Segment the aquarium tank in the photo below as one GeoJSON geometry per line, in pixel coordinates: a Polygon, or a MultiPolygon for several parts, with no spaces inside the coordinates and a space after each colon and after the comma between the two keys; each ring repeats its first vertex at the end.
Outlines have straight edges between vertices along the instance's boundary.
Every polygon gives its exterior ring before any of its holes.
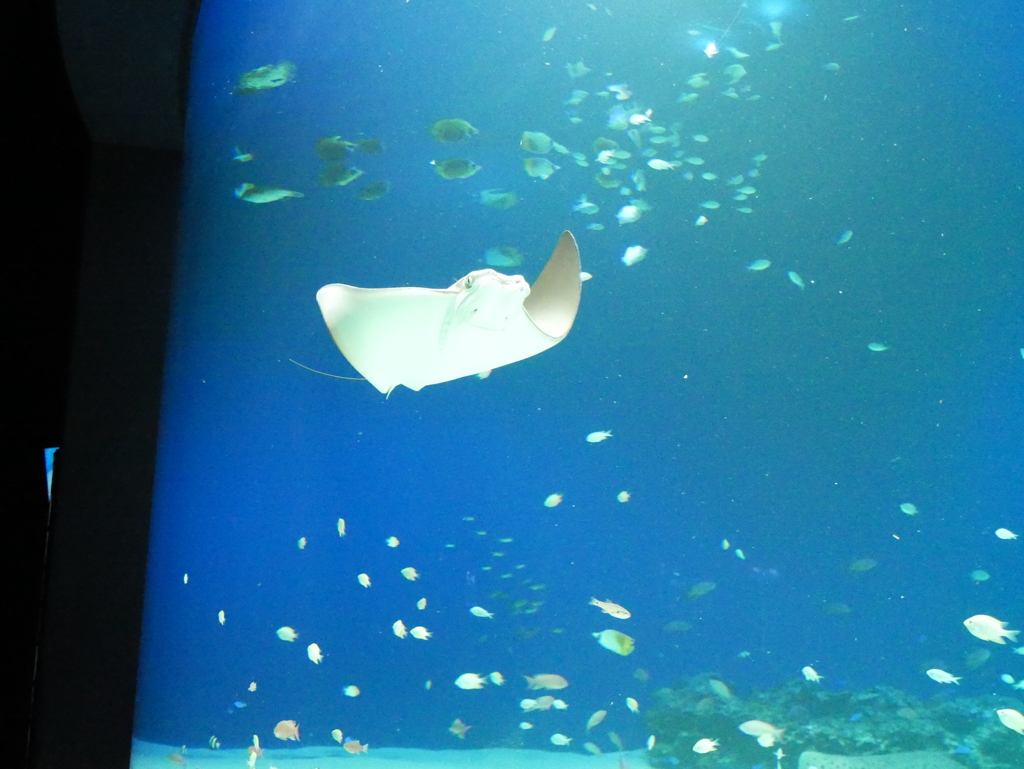
{"type": "Polygon", "coordinates": [[[702,767],[785,769],[1007,769],[1024,766],[1024,550],[1024,305],[1014,145],[1020,133],[1009,92],[1020,85],[1012,65],[983,41],[1001,28],[957,5],[793,0],[498,2],[391,0],[360,4],[299,0],[283,4],[205,0],[192,41],[182,213],[163,389],[132,765],[327,769],[357,762],[425,767],[702,767]]]}

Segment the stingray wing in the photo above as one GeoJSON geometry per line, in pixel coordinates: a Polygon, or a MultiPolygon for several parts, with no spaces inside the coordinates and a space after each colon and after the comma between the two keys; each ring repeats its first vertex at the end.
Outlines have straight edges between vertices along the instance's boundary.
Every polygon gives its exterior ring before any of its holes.
{"type": "Polygon", "coordinates": [[[425,372],[434,370],[440,353],[441,333],[453,308],[457,291],[411,287],[367,289],[341,284],[330,284],[320,289],[316,297],[329,332],[341,352],[357,371],[382,393],[389,393],[396,385],[403,384],[417,390],[431,381],[422,381],[425,372]]]}

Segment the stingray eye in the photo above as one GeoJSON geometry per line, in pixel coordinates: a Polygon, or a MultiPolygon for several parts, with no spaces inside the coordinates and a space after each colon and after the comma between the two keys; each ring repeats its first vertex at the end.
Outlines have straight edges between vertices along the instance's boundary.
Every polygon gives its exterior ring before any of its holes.
{"type": "Polygon", "coordinates": [[[467,289],[472,288],[472,287],[474,283],[473,279],[467,276],[465,286],[467,289]]]}

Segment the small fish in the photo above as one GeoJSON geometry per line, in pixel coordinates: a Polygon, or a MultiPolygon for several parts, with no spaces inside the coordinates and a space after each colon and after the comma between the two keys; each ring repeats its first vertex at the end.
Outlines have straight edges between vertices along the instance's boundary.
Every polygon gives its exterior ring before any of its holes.
{"type": "Polygon", "coordinates": [[[723,73],[730,78],[728,85],[734,85],[747,75],[747,71],[741,64],[735,63],[724,68],[723,73]]]}
{"type": "Polygon", "coordinates": [[[505,680],[503,675],[499,671],[494,671],[488,675],[489,680],[496,686],[500,686],[504,684],[505,680]]]}
{"type": "Polygon", "coordinates": [[[945,671],[937,668],[927,670],[926,675],[933,680],[939,683],[946,684],[951,683],[959,685],[960,677],[956,677],[945,671]]]}
{"type": "Polygon", "coordinates": [[[703,581],[695,584],[688,589],[686,594],[688,598],[693,599],[703,596],[713,591],[717,587],[716,583],[709,581],[703,581]]]}
{"type": "Polygon", "coordinates": [[[817,673],[813,667],[807,666],[801,670],[804,677],[807,681],[818,683],[822,680],[822,676],[817,673]]]}
{"type": "Polygon", "coordinates": [[[386,539],[386,543],[388,547],[395,548],[399,546],[400,542],[397,537],[391,536],[386,539]]]}
{"type": "Polygon", "coordinates": [[[649,250],[639,245],[634,246],[627,247],[621,259],[622,263],[627,267],[632,266],[641,261],[645,258],[649,250]]]}
{"type": "Polygon", "coordinates": [[[555,745],[562,746],[568,746],[572,740],[571,738],[559,733],[555,733],[549,738],[551,743],[555,745]]]}
{"type": "Polygon", "coordinates": [[[418,626],[412,628],[408,633],[418,640],[428,640],[432,635],[432,633],[422,626],[418,626]]]}
{"type": "Polygon", "coordinates": [[[343,732],[339,729],[332,729],[331,734],[332,738],[340,744],[343,743],[343,732]]]}
{"type": "Polygon", "coordinates": [[[997,537],[1003,540],[1013,540],[1018,538],[1018,535],[1009,530],[1005,528],[999,528],[994,532],[997,537]]]}
{"type": "Polygon", "coordinates": [[[403,577],[410,581],[416,581],[420,576],[414,567],[406,567],[400,570],[403,577]]]}
{"type": "Polygon", "coordinates": [[[749,264],[746,269],[750,271],[762,271],[769,268],[771,265],[771,261],[767,259],[758,259],[749,264]]]}
{"type": "Polygon", "coordinates": [[[357,697],[362,693],[358,686],[352,685],[348,685],[343,688],[344,695],[353,698],[357,697]]]}
{"type": "Polygon", "coordinates": [[[757,720],[752,720],[745,722],[738,727],[741,732],[748,735],[756,737],[759,744],[763,747],[772,747],[776,741],[782,739],[785,729],[778,729],[769,723],[757,720]]]}
{"type": "Polygon", "coordinates": [[[557,674],[536,674],[533,676],[525,676],[527,683],[529,689],[534,690],[548,689],[549,690],[560,690],[568,687],[570,682],[562,676],[557,674]]]}
{"type": "Polygon", "coordinates": [[[890,349],[888,346],[883,343],[877,342],[872,342],[867,345],[869,350],[875,352],[881,352],[890,349]]]}
{"type": "Polygon", "coordinates": [[[300,550],[305,549],[307,542],[307,537],[302,537],[297,541],[297,545],[300,550]]]}
{"type": "Polygon", "coordinates": [[[634,639],[627,635],[616,630],[611,629],[607,629],[600,632],[591,633],[602,647],[622,656],[626,656],[632,653],[635,648],[635,644],[634,639]]]}
{"type": "Polygon", "coordinates": [[[656,739],[655,735],[649,735],[646,745],[648,750],[652,750],[656,743],[656,739]]]}
{"type": "Polygon", "coordinates": [[[603,721],[607,715],[607,710],[598,710],[589,717],[586,726],[586,730],[588,731],[603,721]]]}
{"type": "Polygon", "coordinates": [[[802,290],[806,289],[804,281],[800,275],[794,271],[788,271],[787,275],[790,281],[795,285],[802,290]]]}
{"type": "Polygon", "coordinates": [[[616,99],[620,101],[625,101],[632,97],[632,93],[626,84],[621,84],[619,85],[611,85],[607,86],[607,90],[616,94],[616,99]]]}
{"type": "Polygon", "coordinates": [[[299,726],[297,722],[293,720],[282,720],[274,727],[273,732],[278,739],[300,741],[299,730],[299,726]]]}
{"type": "Polygon", "coordinates": [[[598,431],[590,433],[586,437],[586,441],[589,443],[599,443],[604,441],[613,436],[611,430],[606,431],[598,431]]]}
{"type": "Polygon", "coordinates": [[[915,504],[908,502],[904,502],[899,505],[899,509],[904,513],[910,516],[917,515],[919,511],[915,504]]]}
{"type": "Polygon", "coordinates": [[[624,206],[616,213],[615,217],[618,221],[620,225],[636,222],[642,216],[642,212],[637,205],[630,204],[624,206]]]}
{"type": "Polygon", "coordinates": [[[877,560],[870,558],[863,558],[852,561],[847,568],[848,571],[855,573],[859,573],[869,571],[875,568],[878,564],[877,560]]]}
{"type": "Polygon", "coordinates": [[[247,162],[253,160],[253,153],[243,153],[236,145],[233,150],[232,160],[242,163],[247,162]]]}
{"type": "Polygon", "coordinates": [[[401,619],[400,619],[393,623],[392,628],[394,635],[400,638],[404,638],[408,635],[408,631],[406,627],[401,619]]]}
{"type": "Polygon", "coordinates": [[[369,588],[371,585],[371,581],[369,575],[365,573],[360,573],[362,574],[357,575],[357,582],[365,588],[369,588]]]}
{"type": "Polygon", "coordinates": [[[307,656],[313,663],[318,664],[324,659],[320,648],[317,643],[312,643],[307,648],[307,656]]]}
{"type": "Polygon", "coordinates": [[[487,679],[475,673],[464,673],[455,680],[455,685],[460,688],[465,690],[476,689],[482,689],[487,682],[487,679]]]}
{"type": "Polygon", "coordinates": [[[1006,641],[1003,639],[1009,638],[1013,643],[1017,641],[1018,630],[1005,630],[1007,623],[988,615],[976,615],[967,619],[963,623],[970,633],[979,639],[1005,645],[1006,641]]]}
{"type": "Polygon", "coordinates": [[[524,721],[519,723],[519,728],[522,730],[529,730],[534,728],[534,724],[524,721]]]}
{"type": "Polygon", "coordinates": [[[218,613],[218,620],[221,625],[225,625],[226,619],[225,611],[221,609],[218,613]]]}
{"type": "Polygon", "coordinates": [[[616,495],[616,499],[621,503],[627,503],[631,498],[631,494],[627,491],[621,491],[616,495]]]}
{"type": "Polygon", "coordinates": [[[702,215],[697,217],[695,221],[695,226],[702,226],[708,223],[709,219],[705,216],[702,215]]]}
{"type": "Polygon", "coordinates": [[[546,497],[543,503],[545,507],[553,508],[559,505],[563,500],[563,495],[555,493],[550,495],[546,497]]]}
{"type": "Polygon", "coordinates": [[[346,534],[346,524],[344,518],[339,518],[337,522],[337,528],[339,537],[344,537],[346,534]]]}
{"type": "Polygon", "coordinates": [[[343,745],[343,747],[349,754],[356,754],[361,752],[365,753],[368,752],[369,744],[362,744],[357,740],[346,740],[343,745]]]}
{"type": "Polygon", "coordinates": [[[280,627],[276,632],[277,636],[283,641],[294,642],[298,637],[298,633],[288,626],[280,627]]]}
{"type": "Polygon", "coordinates": [[[477,606],[474,606],[469,609],[470,613],[477,617],[484,618],[493,618],[494,614],[481,607],[477,606]]]}
{"type": "Polygon", "coordinates": [[[602,753],[601,749],[595,744],[591,742],[586,742],[583,746],[585,750],[593,755],[601,755],[602,753]]]}
{"type": "Polygon", "coordinates": [[[853,230],[845,230],[839,237],[836,242],[837,245],[843,245],[849,242],[853,235],[853,230]]]}
{"type": "Polygon", "coordinates": [[[248,691],[253,692],[257,691],[257,684],[254,680],[253,682],[251,682],[248,688],[248,691]]]}
{"type": "Polygon", "coordinates": [[[587,196],[583,193],[574,205],[572,210],[587,215],[592,215],[598,213],[600,209],[597,205],[587,199],[587,196]]]}
{"type": "Polygon", "coordinates": [[[705,754],[716,751],[719,744],[718,740],[714,740],[707,738],[702,738],[695,743],[692,748],[693,752],[700,754],[705,754]]]}
{"type": "Polygon", "coordinates": [[[458,718],[453,722],[449,728],[449,731],[460,739],[465,739],[466,732],[473,727],[467,725],[458,718]]]}
{"type": "Polygon", "coordinates": [[[722,681],[715,679],[709,679],[708,684],[711,691],[718,697],[724,701],[733,698],[733,695],[729,687],[722,681]]]}
{"type": "Polygon", "coordinates": [[[983,570],[979,569],[971,572],[970,575],[971,579],[977,582],[982,582],[987,581],[990,577],[989,573],[983,570]]]}
{"type": "Polygon", "coordinates": [[[631,617],[631,613],[622,606],[610,601],[601,601],[592,596],[588,605],[596,606],[600,608],[602,612],[619,619],[627,619],[631,617]]]}
{"type": "Polygon", "coordinates": [[[682,163],[672,161],[668,161],[657,158],[648,159],[647,165],[654,170],[661,171],[678,169],[682,163]]]}
{"type": "Polygon", "coordinates": [[[417,601],[416,605],[418,610],[424,610],[427,605],[427,598],[422,598],[417,601]]]}
{"type": "Polygon", "coordinates": [[[639,713],[639,704],[636,699],[631,697],[626,697],[626,703],[627,707],[631,712],[635,713],[639,713]]]}
{"type": "Polygon", "coordinates": [[[1024,714],[1016,710],[1007,708],[1008,709],[1001,709],[996,711],[997,716],[1002,724],[1008,728],[1020,734],[1024,735],[1024,714]]]}
{"type": "Polygon", "coordinates": [[[278,188],[268,187],[261,187],[248,183],[244,183],[234,190],[234,194],[236,198],[252,203],[263,204],[277,201],[291,197],[300,198],[304,197],[303,193],[278,188]]]}
{"type": "Polygon", "coordinates": [[[542,42],[550,42],[555,35],[557,31],[557,27],[551,27],[546,29],[542,37],[542,42]]]}
{"type": "Polygon", "coordinates": [[[709,200],[700,204],[701,207],[710,210],[715,210],[720,208],[720,202],[713,200],[709,200]]]}

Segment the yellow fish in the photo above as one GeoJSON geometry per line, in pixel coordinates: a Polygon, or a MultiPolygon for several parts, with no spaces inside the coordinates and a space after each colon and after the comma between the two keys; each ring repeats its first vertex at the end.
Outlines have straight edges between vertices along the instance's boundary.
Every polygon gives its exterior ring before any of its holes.
{"type": "Polygon", "coordinates": [[[597,633],[592,633],[593,637],[597,639],[600,645],[609,650],[623,656],[627,656],[633,652],[635,647],[634,639],[618,631],[611,629],[607,629],[597,633]]]}

